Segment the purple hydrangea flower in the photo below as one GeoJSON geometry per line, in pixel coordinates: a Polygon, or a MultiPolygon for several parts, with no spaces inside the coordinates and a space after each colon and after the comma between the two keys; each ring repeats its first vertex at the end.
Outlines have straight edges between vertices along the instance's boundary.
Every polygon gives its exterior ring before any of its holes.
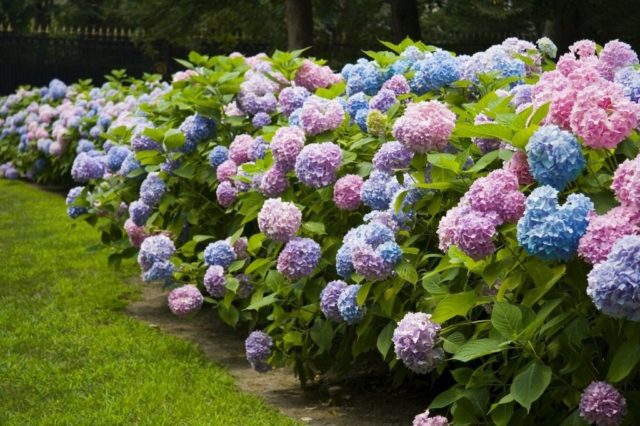
{"type": "Polygon", "coordinates": [[[271,368],[267,362],[267,359],[271,356],[273,343],[271,337],[262,331],[253,331],[248,337],[245,342],[246,357],[253,369],[259,372],[265,372],[270,370],[271,368]]]}
{"type": "Polygon", "coordinates": [[[357,295],[361,287],[360,285],[349,285],[340,293],[337,304],[340,315],[344,321],[351,325],[359,323],[363,319],[366,314],[366,307],[358,305],[357,300],[357,295]]]}
{"type": "Polygon", "coordinates": [[[217,167],[216,172],[216,176],[219,182],[230,181],[232,177],[236,175],[237,171],[237,164],[232,160],[230,159],[225,161],[217,167]]]}
{"type": "Polygon", "coordinates": [[[195,285],[188,284],[170,291],[168,298],[168,305],[173,314],[180,316],[187,316],[195,313],[199,311],[203,303],[203,296],[195,285]]]}
{"type": "MultiPolygon", "coordinates": [[[[500,148],[501,144],[500,139],[490,138],[472,138],[472,140],[479,148],[481,153],[485,154],[489,152],[500,148]]],[[[494,122],[494,120],[484,114],[480,113],[475,116],[474,121],[474,125],[490,124],[494,122]]]]}
{"type": "Polygon", "coordinates": [[[302,127],[307,134],[315,135],[338,128],[341,124],[344,118],[344,111],[341,103],[336,100],[329,100],[312,95],[306,100],[301,110],[300,116],[300,120],[302,127]]]}
{"type": "Polygon", "coordinates": [[[155,172],[149,173],[142,183],[140,189],[140,199],[146,204],[151,207],[156,206],[160,201],[164,195],[166,190],[166,184],[160,177],[158,173],[155,172]]]}
{"type": "Polygon", "coordinates": [[[187,152],[193,152],[199,142],[210,138],[215,135],[216,127],[216,122],[211,118],[206,117],[196,113],[186,118],[181,124],[178,129],[185,135],[185,143],[181,148],[182,151],[187,152]]]}
{"type": "Polygon", "coordinates": [[[355,271],[371,281],[382,280],[388,277],[392,270],[392,265],[385,263],[383,259],[370,245],[363,244],[361,245],[354,245],[351,249],[351,258],[355,271]]]}
{"type": "Polygon", "coordinates": [[[267,197],[276,197],[282,194],[286,190],[288,183],[286,176],[286,172],[281,169],[277,163],[273,167],[263,174],[260,181],[260,192],[267,197]]]}
{"type": "Polygon", "coordinates": [[[587,293],[598,309],[607,315],[616,318],[624,318],[633,321],[640,322],[640,278],[640,236],[631,235],[620,238],[614,245],[606,260],[595,265],[588,276],[588,282],[587,293]]]}
{"type": "Polygon", "coordinates": [[[92,157],[83,152],[77,155],[73,163],[71,174],[73,179],[78,182],[86,182],[92,179],[100,179],[104,174],[104,163],[98,158],[92,157]]]}
{"type": "Polygon", "coordinates": [[[131,139],[131,147],[135,152],[144,151],[157,150],[159,151],[163,149],[160,144],[151,138],[140,133],[138,133],[133,135],[131,139]]]}
{"type": "Polygon", "coordinates": [[[132,172],[140,168],[142,164],[136,158],[134,153],[132,152],[125,158],[118,173],[123,176],[128,176],[132,172]]]}
{"type": "Polygon", "coordinates": [[[129,215],[132,221],[138,226],[143,226],[151,215],[153,208],[140,200],[136,200],[129,205],[129,215]]]}
{"type": "Polygon", "coordinates": [[[410,89],[409,85],[406,79],[403,75],[394,75],[388,80],[383,84],[382,89],[391,90],[397,96],[410,93],[410,89]]]}
{"type": "Polygon", "coordinates": [[[120,170],[122,164],[127,157],[131,152],[127,147],[123,146],[114,146],[108,151],[107,158],[107,166],[110,171],[114,173],[120,170]]]}
{"type": "Polygon", "coordinates": [[[381,89],[380,92],[371,98],[369,102],[369,108],[371,109],[378,110],[384,112],[388,111],[397,101],[395,93],[391,90],[387,89],[381,89]]]}
{"type": "Polygon", "coordinates": [[[309,91],[303,87],[287,87],[282,90],[279,95],[278,103],[281,111],[287,117],[291,115],[296,109],[301,108],[305,101],[310,95],[309,91]]]}
{"type": "Polygon", "coordinates": [[[375,210],[386,210],[391,202],[392,198],[399,186],[397,180],[389,174],[378,170],[374,170],[366,181],[365,180],[362,186],[361,195],[362,202],[367,206],[375,210]]]}
{"type": "Polygon", "coordinates": [[[590,423],[594,423],[598,426],[617,426],[621,424],[627,412],[626,401],[624,397],[611,385],[603,381],[594,381],[584,390],[580,400],[579,409],[580,416],[590,423]]]}
{"type": "Polygon", "coordinates": [[[339,146],[331,142],[312,144],[305,146],[297,157],[295,167],[296,174],[300,181],[313,188],[320,188],[331,184],[335,181],[337,170],[340,166],[342,159],[342,152],[339,146]]]}
{"type": "Polygon", "coordinates": [[[453,243],[459,247],[462,251],[475,260],[480,260],[492,254],[495,249],[493,242],[493,238],[496,233],[496,225],[500,222],[494,214],[490,213],[482,213],[478,211],[473,210],[458,218],[457,226],[454,230],[453,237],[453,243]]]}
{"type": "Polygon", "coordinates": [[[515,175],[505,170],[498,169],[493,171],[488,175],[475,181],[465,195],[465,198],[473,210],[483,213],[495,213],[502,221],[509,222],[516,222],[524,213],[525,196],[519,190],[518,180],[515,175]]]}
{"type": "Polygon", "coordinates": [[[303,277],[310,275],[319,262],[321,250],[319,244],[308,238],[292,238],[287,243],[278,258],[277,265],[277,270],[290,280],[294,281],[303,277]]]}
{"type": "Polygon", "coordinates": [[[236,294],[239,298],[244,299],[248,298],[252,294],[253,290],[253,286],[250,281],[250,277],[245,274],[239,274],[234,277],[239,280],[239,286],[236,292],[236,294]]]}
{"type": "Polygon", "coordinates": [[[267,149],[269,145],[264,139],[263,137],[259,136],[253,140],[249,154],[249,161],[255,161],[259,159],[263,159],[265,157],[267,149]]]}
{"type": "Polygon", "coordinates": [[[441,326],[431,320],[431,315],[422,312],[414,313],[408,312],[402,319],[394,331],[392,339],[396,355],[403,363],[408,368],[412,371],[419,374],[425,374],[434,369],[437,365],[444,357],[444,351],[440,348],[436,347],[441,326]]]}
{"type": "Polygon", "coordinates": [[[209,266],[218,265],[227,268],[232,262],[236,260],[237,256],[233,248],[229,242],[222,240],[220,240],[209,244],[205,249],[204,254],[204,263],[209,266]]]}
{"type": "Polygon", "coordinates": [[[396,141],[391,141],[383,144],[373,157],[373,165],[377,170],[389,173],[392,173],[394,170],[407,168],[413,157],[413,152],[406,148],[400,143],[396,141]]]}
{"type": "Polygon", "coordinates": [[[271,118],[268,113],[262,112],[258,112],[252,119],[252,124],[254,127],[259,129],[268,125],[271,123],[271,118]]]}
{"type": "Polygon", "coordinates": [[[284,202],[279,198],[274,198],[265,201],[258,215],[258,223],[260,231],[264,233],[267,237],[276,241],[285,242],[292,238],[301,226],[302,214],[300,210],[291,202],[284,202]]]}
{"type": "Polygon", "coordinates": [[[218,298],[224,298],[226,291],[226,279],[224,273],[224,268],[219,265],[211,265],[207,270],[204,277],[204,284],[205,288],[209,294],[213,297],[218,298]]]}
{"type": "Polygon", "coordinates": [[[320,309],[326,318],[334,322],[338,322],[343,321],[337,304],[340,294],[347,288],[347,284],[341,280],[336,280],[328,283],[323,289],[320,295],[320,309]]]}
{"type": "Polygon", "coordinates": [[[237,198],[238,191],[234,185],[229,181],[222,181],[218,186],[216,190],[216,197],[218,202],[222,207],[227,208],[233,204],[237,198]]]}

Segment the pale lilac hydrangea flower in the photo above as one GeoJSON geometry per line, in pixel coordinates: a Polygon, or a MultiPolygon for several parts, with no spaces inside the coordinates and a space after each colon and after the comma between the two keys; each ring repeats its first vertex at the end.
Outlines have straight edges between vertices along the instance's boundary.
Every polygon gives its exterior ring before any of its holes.
{"type": "Polygon", "coordinates": [[[203,302],[203,296],[195,285],[188,284],[175,289],[170,292],[168,296],[168,305],[173,314],[179,316],[187,316],[198,312],[202,306],[203,302]]]}
{"type": "Polygon", "coordinates": [[[599,55],[599,61],[596,67],[602,76],[602,77],[610,81],[613,81],[616,71],[627,66],[638,64],[638,56],[629,44],[617,40],[613,40],[606,43],[599,55]]]}
{"type": "Polygon", "coordinates": [[[402,319],[394,331],[392,339],[396,355],[403,363],[408,368],[412,371],[419,374],[425,374],[434,369],[437,365],[444,357],[443,349],[436,347],[441,326],[431,320],[431,315],[422,312],[414,313],[408,312],[402,319]]]}
{"type": "Polygon", "coordinates": [[[224,298],[226,291],[226,279],[224,273],[224,268],[219,265],[211,265],[207,270],[204,277],[204,284],[205,288],[209,294],[213,297],[218,298],[224,298]]]}
{"type": "Polygon", "coordinates": [[[340,294],[347,288],[347,284],[341,280],[336,280],[328,283],[323,289],[320,295],[320,309],[326,318],[334,322],[338,322],[343,321],[337,304],[340,294]]]}
{"type": "Polygon", "coordinates": [[[237,164],[232,160],[230,159],[225,161],[217,167],[216,172],[216,176],[219,182],[230,181],[232,177],[236,175],[238,169],[237,164]]]}
{"type": "Polygon", "coordinates": [[[131,218],[130,218],[125,221],[124,228],[130,242],[133,247],[139,248],[144,240],[149,236],[146,231],[144,226],[139,226],[135,224],[131,218]]]}
{"type": "Polygon", "coordinates": [[[232,205],[235,201],[237,199],[238,191],[234,185],[229,181],[222,181],[216,189],[216,198],[218,202],[222,207],[226,208],[232,205]]]}
{"type": "Polygon", "coordinates": [[[253,143],[253,139],[250,135],[246,134],[243,134],[236,136],[229,146],[229,158],[237,165],[239,165],[250,161],[251,152],[253,143]]]}
{"type": "Polygon", "coordinates": [[[292,202],[284,202],[279,198],[274,198],[265,201],[258,215],[258,223],[260,231],[264,233],[269,238],[281,242],[285,242],[293,237],[301,226],[302,218],[302,213],[292,202]]]}
{"type": "Polygon", "coordinates": [[[175,251],[175,244],[166,236],[161,234],[148,237],[142,242],[138,256],[138,262],[142,269],[146,271],[152,267],[154,263],[159,262],[168,261],[175,251]]]}
{"type": "Polygon", "coordinates": [[[267,197],[276,197],[282,194],[288,188],[288,182],[286,176],[286,172],[282,170],[277,163],[261,176],[259,186],[260,192],[267,197]]]}
{"type": "Polygon", "coordinates": [[[636,235],[640,233],[640,212],[632,208],[620,206],[612,209],[603,215],[598,215],[594,212],[590,213],[588,219],[589,223],[586,232],[580,240],[578,248],[578,254],[589,263],[594,264],[605,261],[613,246],[617,240],[626,235],[636,235]]]}
{"type": "Polygon", "coordinates": [[[412,151],[406,148],[400,143],[396,141],[391,141],[383,144],[376,153],[373,158],[373,165],[375,169],[385,172],[390,173],[396,170],[408,167],[414,155],[412,151]]]}
{"type": "Polygon", "coordinates": [[[293,169],[295,165],[297,157],[304,146],[305,140],[305,136],[303,130],[295,126],[289,127],[282,127],[277,130],[271,142],[271,150],[275,161],[281,169],[285,171],[293,169]]]}
{"type": "Polygon", "coordinates": [[[344,118],[344,109],[339,101],[326,99],[315,96],[311,96],[305,101],[300,114],[300,122],[305,132],[311,135],[315,135],[338,128],[341,124],[344,118]]]}
{"type": "Polygon", "coordinates": [[[282,90],[279,94],[278,102],[281,112],[287,117],[291,115],[295,110],[302,107],[305,101],[310,95],[309,91],[303,87],[287,87],[282,90]]]}
{"type": "Polygon", "coordinates": [[[436,416],[430,416],[429,410],[427,410],[423,413],[419,414],[415,417],[413,421],[412,426],[449,426],[447,418],[438,415],[436,416]]]}

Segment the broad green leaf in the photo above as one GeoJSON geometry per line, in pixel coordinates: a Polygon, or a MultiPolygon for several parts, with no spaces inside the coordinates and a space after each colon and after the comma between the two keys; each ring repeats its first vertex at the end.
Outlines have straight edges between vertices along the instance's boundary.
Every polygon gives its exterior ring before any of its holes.
{"type": "Polygon", "coordinates": [[[327,351],[331,348],[331,344],[334,336],[333,328],[330,321],[319,318],[317,318],[314,323],[310,330],[310,336],[319,349],[319,354],[327,351]]]}
{"type": "Polygon", "coordinates": [[[612,382],[618,382],[624,379],[633,370],[640,360],[640,343],[636,340],[627,340],[618,348],[612,361],[607,376],[607,381],[612,382]]]}
{"type": "Polygon", "coordinates": [[[393,333],[396,327],[396,323],[394,321],[390,321],[382,330],[378,336],[377,341],[377,348],[384,358],[386,357],[391,347],[392,343],[392,339],[393,333]]]}
{"type": "Polygon", "coordinates": [[[496,138],[510,143],[514,132],[504,125],[492,123],[475,125],[464,123],[457,123],[453,133],[459,137],[483,137],[496,138]]]}
{"type": "Polygon", "coordinates": [[[551,381],[552,371],[548,366],[536,362],[532,362],[522,371],[515,377],[511,386],[511,393],[516,401],[521,405],[529,412],[532,404],[543,394],[551,381]]]}
{"type": "Polygon", "coordinates": [[[457,160],[455,155],[443,153],[437,154],[428,154],[428,162],[433,165],[439,167],[443,169],[450,170],[458,174],[461,170],[461,166],[457,160]]]}
{"type": "Polygon", "coordinates": [[[459,400],[464,397],[464,393],[460,389],[456,387],[452,387],[436,396],[429,405],[428,409],[434,409],[443,408],[448,406],[459,400]]]}
{"type": "Polygon", "coordinates": [[[540,267],[540,265],[536,265],[536,267],[527,267],[527,269],[536,283],[536,287],[527,292],[523,299],[522,304],[526,306],[531,307],[547,293],[566,273],[566,265],[559,265],[553,268],[544,267],[540,267]]]}
{"type": "Polygon", "coordinates": [[[407,262],[402,261],[397,265],[396,270],[398,276],[404,280],[409,282],[414,285],[418,282],[418,275],[416,270],[414,266],[407,262]]]}
{"type": "Polygon", "coordinates": [[[476,295],[474,291],[465,292],[447,295],[438,303],[433,313],[433,319],[435,322],[442,323],[456,316],[466,316],[469,310],[475,306],[476,299],[476,295]]]}
{"type": "Polygon", "coordinates": [[[304,230],[312,234],[321,235],[322,235],[326,234],[325,227],[324,223],[318,222],[305,222],[302,226],[303,230],[304,230]]]}
{"type": "Polygon", "coordinates": [[[486,154],[482,157],[470,168],[464,171],[467,173],[473,174],[483,170],[494,161],[498,158],[500,151],[495,150],[486,154]]]}
{"type": "Polygon", "coordinates": [[[269,259],[265,259],[259,258],[257,259],[256,259],[246,268],[245,273],[248,274],[255,271],[260,268],[271,263],[273,261],[269,259]]]}
{"type": "Polygon", "coordinates": [[[255,302],[250,304],[245,310],[257,310],[261,308],[262,307],[267,306],[272,304],[277,300],[278,294],[279,293],[275,292],[258,300],[255,302]]]}
{"type": "Polygon", "coordinates": [[[496,302],[493,307],[491,319],[491,322],[495,330],[499,332],[504,338],[511,340],[519,333],[522,326],[522,312],[517,307],[506,302],[496,302]]]}
{"type": "Polygon", "coordinates": [[[470,340],[459,348],[453,358],[454,359],[460,361],[465,362],[506,349],[505,347],[501,347],[504,341],[488,338],[484,338],[482,339],[478,339],[470,340]]]}

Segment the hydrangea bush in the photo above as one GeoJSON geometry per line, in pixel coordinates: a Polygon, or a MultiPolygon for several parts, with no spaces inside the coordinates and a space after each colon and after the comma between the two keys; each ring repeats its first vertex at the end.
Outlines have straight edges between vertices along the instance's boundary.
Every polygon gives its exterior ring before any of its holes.
{"type": "MultiPolygon", "coordinates": [[[[302,52],[207,57],[193,52],[170,85],[151,80],[124,117],[103,118],[100,130],[75,131],[48,146],[49,153],[74,145],[67,169],[45,169],[78,182],[66,198],[69,217],[86,219],[100,230],[113,264],[137,255],[145,280],[172,287],[168,302],[175,314],[188,317],[208,303],[227,324],[251,333],[246,343],[248,361],[257,372],[291,365],[303,385],[374,364],[387,368],[395,385],[407,381],[427,382],[440,393],[425,403],[425,412],[416,414],[415,424],[578,424],[582,421],[619,425],[627,413],[640,416],[640,397],[634,389],[640,357],[640,302],[638,165],[640,110],[638,103],[637,54],[624,42],[612,41],[601,47],[587,40],[577,42],[553,64],[557,50],[549,38],[534,43],[511,38],[471,56],[457,55],[419,42],[383,43],[388,50],[373,52],[335,73],[322,61],[301,57],[302,52]]],[[[9,179],[25,172],[20,138],[27,133],[27,146],[46,147],[21,126],[35,112],[39,98],[57,106],[63,87],[57,83],[45,91],[22,90],[1,101],[2,133],[0,172],[9,179]]],[[[119,93],[137,89],[120,81],[119,93]]]]}

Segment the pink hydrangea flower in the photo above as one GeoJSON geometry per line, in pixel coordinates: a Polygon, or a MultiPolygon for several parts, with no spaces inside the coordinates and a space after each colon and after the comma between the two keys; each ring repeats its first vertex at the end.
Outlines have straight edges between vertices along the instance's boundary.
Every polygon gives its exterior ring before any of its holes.
{"type": "Polygon", "coordinates": [[[332,70],[327,66],[321,66],[305,58],[300,68],[297,70],[294,81],[297,85],[303,87],[312,92],[319,88],[325,88],[342,80],[339,74],[334,74],[332,70]]]}
{"type": "Polygon", "coordinates": [[[530,172],[526,153],[522,151],[516,151],[510,159],[506,162],[504,164],[503,168],[517,177],[518,183],[520,185],[528,185],[533,183],[533,178],[530,172]]]}
{"type": "Polygon", "coordinates": [[[363,184],[363,180],[359,175],[349,174],[337,180],[334,186],[334,190],[333,199],[337,207],[342,210],[355,210],[360,206],[361,200],[361,189],[363,184]]]}
{"type": "Polygon", "coordinates": [[[236,165],[239,165],[250,161],[250,157],[252,152],[253,144],[254,140],[250,135],[246,134],[242,134],[235,137],[229,147],[229,158],[234,161],[236,165]]]}
{"type": "Polygon", "coordinates": [[[636,53],[629,44],[616,40],[612,40],[605,44],[599,56],[599,61],[597,68],[602,77],[610,81],[613,81],[616,71],[627,66],[638,64],[638,57],[636,53]]]}
{"type": "Polygon", "coordinates": [[[573,132],[584,140],[585,145],[594,148],[614,148],[637,127],[640,113],[638,105],[630,101],[624,94],[621,86],[615,83],[602,81],[597,84],[591,84],[578,93],[570,117],[570,125],[573,132]]]}
{"type": "Polygon", "coordinates": [[[409,104],[403,116],[396,121],[393,128],[393,134],[395,138],[406,146],[410,150],[423,153],[434,150],[442,150],[446,145],[455,125],[456,115],[444,104],[438,101],[429,101],[409,104]]]}
{"type": "Polygon", "coordinates": [[[621,164],[615,172],[613,177],[612,188],[619,202],[624,206],[629,206],[640,210],[640,157],[636,157],[634,160],[628,159],[621,164]]]}
{"type": "Polygon", "coordinates": [[[591,264],[595,264],[605,260],[617,240],[622,237],[628,235],[637,235],[640,231],[639,223],[640,221],[640,212],[633,208],[621,206],[612,209],[603,215],[598,215],[592,211],[589,215],[589,223],[586,232],[580,240],[578,251],[579,255],[591,264]]]}

